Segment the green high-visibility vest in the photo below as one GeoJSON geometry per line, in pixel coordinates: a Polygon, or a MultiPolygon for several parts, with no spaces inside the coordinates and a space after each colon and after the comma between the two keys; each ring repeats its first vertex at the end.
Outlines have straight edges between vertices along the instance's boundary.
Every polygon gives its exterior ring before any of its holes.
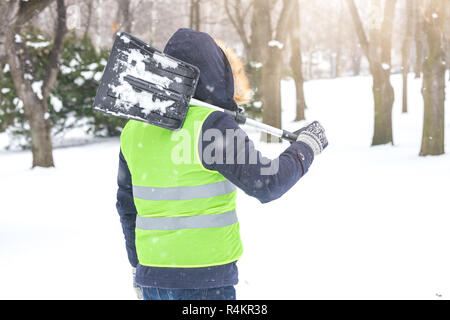
{"type": "Polygon", "coordinates": [[[121,149],[129,168],[132,178],[134,202],[138,213],[136,222],[135,241],[139,263],[144,266],[167,267],[202,267],[226,264],[238,260],[243,251],[236,212],[236,187],[218,172],[209,170],[203,167],[198,152],[201,129],[204,121],[213,110],[192,105],[189,110],[182,129],[178,131],[173,131],[138,121],[130,120],[125,127],[121,135],[121,149]]]}

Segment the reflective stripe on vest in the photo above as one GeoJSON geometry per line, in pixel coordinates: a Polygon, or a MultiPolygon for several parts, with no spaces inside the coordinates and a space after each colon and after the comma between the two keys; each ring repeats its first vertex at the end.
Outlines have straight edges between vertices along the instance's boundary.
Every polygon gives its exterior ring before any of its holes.
{"type": "Polygon", "coordinates": [[[186,217],[147,217],[137,216],[136,223],[136,228],[143,230],[171,230],[192,229],[211,228],[224,227],[238,222],[236,211],[230,211],[222,214],[190,216],[186,217]]]}
{"type": "Polygon", "coordinates": [[[228,194],[233,192],[237,189],[232,183],[227,180],[210,184],[184,187],[175,187],[159,188],[151,187],[133,186],[133,196],[138,199],[154,201],[188,200],[195,199],[208,198],[228,194]]]}

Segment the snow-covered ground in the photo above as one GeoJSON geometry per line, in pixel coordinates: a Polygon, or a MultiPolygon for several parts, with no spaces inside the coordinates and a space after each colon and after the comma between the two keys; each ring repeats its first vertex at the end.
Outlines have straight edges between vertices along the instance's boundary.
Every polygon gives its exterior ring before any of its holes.
{"type": "MultiPolygon", "coordinates": [[[[397,97],[394,112],[394,145],[370,147],[373,127],[373,107],[370,77],[362,77],[312,81],[305,86],[308,105],[307,116],[310,120],[318,119],[326,128],[330,146],[314,163],[305,177],[281,199],[264,205],[240,192],[238,196],[238,210],[245,252],[239,263],[240,283],[237,287],[237,299],[392,299],[399,298],[450,299],[450,205],[447,197],[450,184],[450,103],[446,105],[446,155],[437,157],[419,157],[422,128],[423,104],[420,92],[421,82],[411,78],[409,114],[401,114],[401,78],[396,74],[393,79],[397,97]]],[[[115,208],[116,177],[119,143],[116,138],[100,143],[54,150],[56,169],[30,169],[31,157],[29,152],[0,152],[0,299],[135,299],[119,220],[115,208]]],[[[290,121],[294,118],[293,83],[285,80],[283,87],[284,111],[284,127],[294,130],[301,124],[290,121]]],[[[288,145],[269,145],[258,142],[259,147],[266,155],[274,157],[288,145]]],[[[247,130],[255,140],[259,140],[256,132],[247,130]]],[[[0,134],[0,142],[6,138],[0,134]]]]}

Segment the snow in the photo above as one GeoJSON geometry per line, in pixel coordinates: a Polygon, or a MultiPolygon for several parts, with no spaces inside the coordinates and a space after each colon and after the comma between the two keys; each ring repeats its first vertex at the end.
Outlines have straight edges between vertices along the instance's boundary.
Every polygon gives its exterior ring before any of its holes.
{"type": "Polygon", "coordinates": [[[77,66],[79,66],[80,63],[79,62],[77,59],[73,59],[69,62],[69,66],[73,68],[77,66]]]}
{"type": "MultiPolygon", "coordinates": [[[[120,75],[118,85],[110,85],[110,89],[120,97],[116,102],[116,106],[122,108],[126,109],[132,106],[139,105],[145,115],[147,115],[152,111],[158,110],[162,113],[165,113],[166,109],[174,104],[175,102],[171,100],[162,101],[153,96],[153,94],[144,91],[137,93],[130,84],[125,80],[125,76],[131,76],[151,83],[161,88],[161,89],[168,88],[173,81],[166,77],[160,76],[146,70],[145,65],[145,61],[146,57],[137,49],[130,49],[128,53],[128,59],[126,63],[119,59],[116,63],[115,68],[119,70],[119,63],[122,71],[120,75]]],[[[167,58],[161,56],[160,63],[165,66],[173,66],[167,58]]],[[[117,114],[121,113],[123,111],[119,111],[117,114]]]]}
{"type": "Polygon", "coordinates": [[[35,81],[37,82],[33,82],[31,86],[34,93],[35,93],[39,100],[41,100],[43,99],[42,90],[43,81],[35,81]]]}
{"type": "Polygon", "coordinates": [[[254,61],[250,61],[250,66],[253,68],[258,69],[262,67],[264,65],[260,62],[254,61]]]}
{"type": "MultiPolygon", "coordinates": [[[[306,112],[308,120],[318,119],[326,129],[330,145],[314,162],[306,176],[281,199],[263,205],[239,191],[237,207],[245,253],[239,262],[240,280],[237,290],[237,299],[448,299],[450,295],[450,247],[448,190],[450,182],[450,104],[446,101],[446,155],[435,157],[419,157],[422,128],[423,107],[420,91],[421,81],[410,78],[409,114],[401,114],[401,75],[392,76],[396,95],[393,117],[395,145],[370,147],[373,127],[373,106],[370,77],[360,77],[310,81],[305,84],[305,92],[309,108],[306,112]]],[[[103,142],[79,147],[54,149],[56,169],[31,169],[31,152],[0,152],[0,194],[4,195],[0,207],[0,299],[135,299],[122,231],[115,206],[116,179],[119,147],[119,139],[109,139],[103,142]]],[[[295,89],[291,80],[282,85],[284,128],[297,130],[303,122],[293,122],[295,109],[295,89]]],[[[276,157],[289,143],[269,145],[259,141],[259,134],[251,128],[245,127],[259,149],[270,157],[276,157]]],[[[0,134],[0,144],[4,143],[4,134],[0,134]]]]}
{"type": "Polygon", "coordinates": [[[95,71],[99,66],[99,64],[97,63],[93,63],[89,65],[88,64],[88,69],[92,71],[95,71]]]}
{"type": "Polygon", "coordinates": [[[57,112],[61,111],[63,107],[63,104],[61,100],[57,97],[53,95],[51,95],[50,98],[50,103],[53,107],[54,111],[57,112]]]}
{"type": "Polygon", "coordinates": [[[77,77],[74,81],[75,84],[79,86],[83,86],[85,82],[85,79],[81,77],[77,77]]]}
{"type": "Polygon", "coordinates": [[[81,76],[87,80],[89,80],[93,78],[95,74],[93,71],[84,71],[80,72],[81,76]]]}
{"type": "Polygon", "coordinates": [[[16,107],[18,109],[21,111],[23,111],[23,101],[20,99],[16,97],[16,98],[13,99],[13,103],[16,107]]]}
{"type": "Polygon", "coordinates": [[[64,66],[66,65],[61,65],[60,68],[61,71],[64,75],[69,74],[75,71],[76,70],[70,67],[64,66]]]}
{"type": "Polygon", "coordinates": [[[159,53],[155,52],[153,55],[153,59],[158,63],[160,64],[162,68],[170,68],[175,69],[178,67],[178,63],[172,59],[171,58],[159,53]]]}
{"type": "Polygon", "coordinates": [[[262,101],[254,101],[253,104],[253,106],[257,108],[261,108],[263,104],[262,101]]]}
{"type": "Polygon", "coordinates": [[[103,75],[103,74],[102,72],[99,72],[95,73],[94,77],[93,77],[95,81],[99,82],[101,79],[103,75]]]}
{"type": "Polygon", "coordinates": [[[142,110],[141,111],[146,115],[155,110],[159,110],[163,113],[165,112],[166,108],[174,104],[174,101],[163,101],[154,97],[153,94],[143,91],[138,94],[136,92],[130,84],[124,82],[123,84],[117,87],[114,87],[115,92],[119,94],[122,101],[127,103],[127,105],[131,106],[139,104],[139,106],[142,110]]]}
{"type": "Polygon", "coordinates": [[[278,47],[279,50],[280,48],[280,50],[284,48],[284,44],[276,40],[272,40],[268,42],[268,46],[271,47],[278,47]]]}
{"type": "Polygon", "coordinates": [[[50,46],[50,42],[46,41],[42,42],[35,42],[27,41],[26,44],[28,47],[32,47],[36,49],[43,48],[50,46]]]}
{"type": "Polygon", "coordinates": [[[22,43],[22,39],[20,35],[18,34],[16,34],[15,37],[15,42],[18,43],[22,43]]]}
{"type": "Polygon", "coordinates": [[[119,38],[126,44],[130,43],[131,39],[126,35],[121,33],[116,34],[121,37],[119,38]]]}
{"type": "MultiPolygon", "coordinates": [[[[131,49],[128,58],[128,62],[126,66],[126,70],[122,75],[130,75],[135,77],[146,81],[163,87],[167,89],[172,82],[171,79],[152,73],[146,70],[145,66],[145,62],[146,58],[139,50],[135,49],[131,49]],[[134,67],[132,64],[133,61],[137,63],[134,67]]],[[[122,62],[121,60],[118,61],[122,62]]]]}

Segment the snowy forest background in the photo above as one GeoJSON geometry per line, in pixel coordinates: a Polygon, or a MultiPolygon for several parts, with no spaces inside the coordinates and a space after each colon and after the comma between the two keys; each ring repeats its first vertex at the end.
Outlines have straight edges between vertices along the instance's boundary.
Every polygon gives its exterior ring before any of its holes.
{"type": "MultiPolygon", "coordinates": [[[[331,146],[315,162],[308,175],[283,198],[264,206],[244,194],[239,194],[240,220],[246,252],[240,266],[241,278],[237,298],[448,298],[450,293],[450,259],[446,253],[450,248],[448,190],[450,186],[450,159],[448,153],[450,125],[449,103],[444,94],[450,83],[450,2],[446,0],[45,0],[0,0],[0,195],[0,298],[133,298],[121,230],[115,211],[115,186],[120,132],[126,121],[93,113],[92,105],[115,34],[119,31],[126,31],[162,50],[169,37],[181,26],[206,32],[230,46],[242,57],[255,95],[253,101],[244,107],[247,114],[268,124],[294,131],[309,121],[319,120],[327,131],[331,146]],[[285,261],[288,266],[271,290],[263,285],[277,267],[275,261],[285,261]],[[55,251],[58,263],[69,266],[71,278],[64,287],[57,280],[68,276],[53,266],[55,251]],[[90,269],[92,265],[101,265],[105,259],[115,264],[104,275],[90,269]],[[109,228],[100,240],[97,231],[98,225],[109,228]],[[259,259],[268,255],[267,250],[271,252],[274,262],[259,259]],[[278,223],[273,218],[274,211],[283,216],[278,223]],[[29,261],[36,261],[32,273],[28,268],[29,261]],[[17,286],[18,281],[28,288],[26,293],[17,286]],[[267,236],[268,229],[284,231],[267,236]],[[277,289],[284,282],[288,288],[282,292],[277,289]],[[62,213],[72,217],[69,225],[62,213]],[[292,255],[291,244],[297,248],[297,254],[292,255]]],[[[245,128],[260,150],[268,156],[276,157],[288,145],[264,141],[258,132],[245,128]]]]}
{"type": "Polygon", "coordinates": [[[92,101],[116,31],[125,31],[133,34],[162,50],[168,38],[180,27],[186,26],[209,33],[233,47],[243,58],[256,96],[246,109],[249,114],[277,127],[281,127],[280,79],[290,77],[295,80],[297,95],[296,120],[303,120],[308,103],[304,93],[304,81],[325,78],[335,78],[370,74],[373,78],[373,92],[375,113],[372,145],[392,143],[392,107],[395,99],[403,99],[403,111],[407,113],[407,73],[413,72],[416,78],[424,78],[425,124],[420,155],[444,153],[444,111],[445,70],[450,67],[449,33],[450,25],[448,1],[440,0],[307,1],[193,0],[186,1],[130,0],[70,0],[60,1],[47,0],[43,1],[1,1],[2,16],[0,63],[1,61],[0,85],[1,89],[0,132],[8,132],[9,138],[8,149],[30,148],[33,153],[33,166],[53,167],[52,152],[52,141],[63,140],[69,129],[79,128],[93,136],[118,136],[125,121],[104,117],[91,111],[92,101]],[[389,79],[392,73],[403,73],[403,94],[395,96],[389,79]]]}

